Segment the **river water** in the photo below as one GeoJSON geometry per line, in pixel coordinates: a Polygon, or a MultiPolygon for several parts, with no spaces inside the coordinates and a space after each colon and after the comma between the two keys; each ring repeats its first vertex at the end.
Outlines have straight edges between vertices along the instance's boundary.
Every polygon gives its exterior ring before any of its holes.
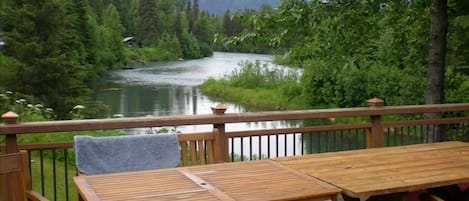
{"type": "MultiPolygon", "coordinates": [[[[224,101],[216,101],[206,96],[199,91],[198,86],[210,77],[221,78],[233,72],[236,68],[240,68],[240,63],[246,61],[259,61],[267,64],[272,65],[273,55],[235,53],[215,52],[213,56],[201,59],[180,61],[148,63],[142,66],[127,70],[117,70],[109,71],[96,90],[95,99],[102,102],[110,107],[110,111],[106,117],[116,117],[161,116],[207,114],[211,113],[211,107],[223,102],[227,107],[227,113],[236,113],[247,112],[257,110],[256,108],[246,108],[240,105],[224,101]]],[[[285,127],[289,122],[274,122],[245,123],[229,124],[225,125],[227,130],[243,130],[252,129],[285,127]]],[[[213,125],[195,125],[193,126],[182,126],[175,128],[165,128],[182,132],[191,131],[210,131],[213,125]]],[[[143,129],[135,129],[131,132],[150,132],[149,128],[143,129]]],[[[152,128],[157,130],[162,128],[152,128]]]]}

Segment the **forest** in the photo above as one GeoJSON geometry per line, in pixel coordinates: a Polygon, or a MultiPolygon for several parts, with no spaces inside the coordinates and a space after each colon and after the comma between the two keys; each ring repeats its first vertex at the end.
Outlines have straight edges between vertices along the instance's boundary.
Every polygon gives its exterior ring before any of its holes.
{"type": "Polygon", "coordinates": [[[465,102],[469,101],[468,55],[469,47],[469,2],[464,0],[434,1],[417,0],[377,1],[309,1],[295,0],[282,2],[280,6],[274,10],[262,10],[250,20],[250,24],[241,35],[225,39],[225,43],[237,47],[248,44],[267,44],[280,53],[278,62],[292,66],[300,67],[304,72],[300,75],[289,75],[254,64],[224,80],[209,80],[202,87],[203,91],[214,96],[224,96],[228,93],[231,100],[250,104],[251,99],[258,100],[257,104],[276,109],[305,108],[324,108],[365,106],[368,99],[374,97],[384,99],[386,105],[403,105],[465,102]],[[442,30],[448,31],[436,38],[432,31],[432,23],[442,17],[435,17],[437,3],[445,25],[442,30]],[[443,42],[444,52],[435,52],[435,38],[443,42]],[[439,66],[437,73],[433,70],[436,62],[439,66]]]}
{"type": "MultiPolygon", "coordinates": [[[[0,4],[0,39],[2,43],[0,54],[0,92],[11,91],[22,94],[31,98],[30,102],[38,102],[54,110],[58,119],[70,118],[68,112],[76,105],[89,105],[91,90],[94,82],[107,70],[128,66],[138,62],[173,60],[182,59],[194,59],[212,55],[214,46],[213,38],[216,33],[222,33],[223,25],[220,18],[199,9],[198,1],[178,0],[51,0],[29,1],[3,0],[0,4]],[[137,37],[137,48],[127,48],[122,41],[126,37],[137,37]]],[[[10,104],[1,104],[3,113],[10,104]]]]}
{"type": "MultiPolygon", "coordinates": [[[[428,69],[430,57],[432,2],[424,0],[370,0],[366,1],[340,0],[319,1],[299,0],[282,1],[277,8],[262,4],[259,9],[226,10],[223,15],[217,15],[201,9],[199,0],[5,0],[0,3],[0,40],[4,42],[0,50],[0,92],[13,91],[53,109],[55,119],[71,119],[70,112],[76,105],[93,105],[90,96],[93,83],[107,70],[124,67],[139,62],[202,58],[210,55],[215,51],[229,51],[276,54],[278,63],[302,69],[302,75],[286,75],[278,71],[270,71],[259,64],[245,64],[245,69],[224,80],[208,80],[202,87],[203,91],[212,96],[219,96],[248,104],[268,106],[275,109],[339,107],[354,107],[363,105],[365,100],[375,96],[384,99],[387,105],[424,104],[428,69]],[[136,37],[138,48],[128,48],[121,42],[124,37],[136,37]]],[[[469,102],[469,37],[469,2],[462,0],[448,0],[447,5],[447,25],[444,77],[444,102],[469,102]]],[[[0,107],[0,112],[10,110],[15,101],[4,95],[0,107]]]]}

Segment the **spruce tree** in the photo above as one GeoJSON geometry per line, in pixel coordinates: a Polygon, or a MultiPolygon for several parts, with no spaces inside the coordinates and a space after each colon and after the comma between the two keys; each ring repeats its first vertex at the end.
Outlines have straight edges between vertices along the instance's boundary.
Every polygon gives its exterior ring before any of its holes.
{"type": "Polygon", "coordinates": [[[111,67],[116,64],[122,64],[126,63],[124,51],[124,47],[122,41],[122,34],[124,29],[121,24],[119,14],[116,8],[113,4],[109,4],[104,13],[103,20],[103,25],[106,37],[104,37],[108,40],[102,42],[107,44],[109,55],[109,61],[108,66],[111,67]]]}
{"type": "Polygon", "coordinates": [[[70,2],[66,0],[20,0],[6,11],[5,26],[5,42],[8,44],[5,49],[5,53],[21,62],[17,67],[18,71],[17,76],[17,84],[7,87],[26,94],[30,94],[41,99],[46,105],[55,109],[59,118],[65,118],[68,113],[74,105],[80,103],[80,98],[89,93],[84,82],[83,67],[79,62],[79,55],[80,43],[77,39],[75,31],[66,23],[70,22],[67,13],[67,6],[71,6],[70,2]]]}
{"type": "Polygon", "coordinates": [[[154,45],[157,39],[157,34],[158,30],[157,23],[158,25],[156,6],[156,0],[140,0],[138,8],[138,20],[139,24],[137,36],[137,39],[142,46],[148,47],[154,45]]]}

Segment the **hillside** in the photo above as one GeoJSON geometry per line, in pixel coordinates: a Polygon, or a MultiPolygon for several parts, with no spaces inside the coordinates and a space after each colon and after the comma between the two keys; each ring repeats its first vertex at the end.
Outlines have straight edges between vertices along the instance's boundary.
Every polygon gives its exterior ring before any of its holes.
{"type": "Polygon", "coordinates": [[[228,8],[231,11],[243,11],[246,9],[259,9],[264,3],[273,7],[277,7],[280,3],[281,0],[199,0],[199,5],[201,9],[217,15],[223,15],[228,8]]]}

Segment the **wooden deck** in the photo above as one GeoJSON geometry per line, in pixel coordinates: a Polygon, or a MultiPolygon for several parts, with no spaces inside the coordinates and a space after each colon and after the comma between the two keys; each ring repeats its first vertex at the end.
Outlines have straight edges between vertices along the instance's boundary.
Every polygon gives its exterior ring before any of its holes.
{"type": "Polygon", "coordinates": [[[453,140],[469,141],[469,103],[424,105],[388,106],[372,103],[377,99],[371,99],[369,107],[325,109],[313,110],[281,111],[242,113],[231,113],[217,112],[216,107],[212,114],[121,118],[117,119],[97,119],[31,122],[20,122],[21,117],[13,112],[7,112],[0,117],[4,123],[0,123],[0,138],[5,143],[0,144],[0,154],[16,153],[20,150],[26,150],[32,155],[42,159],[36,161],[37,167],[54,166],[52,172],[32,171],[32,177],[36,183],[44,189],[43,194],[52,200],[72,200],[75,195],[72,185],[66,185],[70,180],[68,176],[63,177],[58,175],[74,175],[74,170],[68,171],[73,164],[70,158],[57,163],[59,157],[67,157],[73,148],[73,142],[52,142],[28,144],[22,144],[20,139],[24,137],[44,134],[59,135],[66,133],[72,135],[79,135],[90,131],[114,129],[119,129],[212,124],[217,133],[209,132],[187,134],[180,140],[184,155],[181,165],[186,166],[197,164],[226,162],[231,161],[264,159],[268,158],[345,150],[360,149],[389,146],[453,140]],[[363,118],[364,122],[351,122],[343,124],[319,125],[252,130],[230,130],[227,125],[246,122],[259,123],[271,121],[287,121],[332,120],[344,117],[363,118]],[[444,118],[432,119],[424,119],[422,113],[442,113],[444,118]],[[446,129],[442,135],[431,135],[436,128],[446,129]],[[391,120],[385,116],[405,117],[391,120]],[[231,142],[241,142],[239,145],[231,142]],[[66,188],[62,191],[62,185],[66,188]]]}
{"type": "Polygon", "coordinates": [[[93,176],[80,176],[73,178],[82,196],[87,200],[224,200],[228,201],[239,200],[312,200],[316,201],[337,200],[342,200],[339,192],[343,193],[347,200],[365,200],[372,197],[376,200],[404,200],[408,192],[469,182],[469,143],[453,141],[449,142],[369,149],[279,158],[271,160],[266,160],[174,168],[161,170],[145,171],[93,176]]]}

